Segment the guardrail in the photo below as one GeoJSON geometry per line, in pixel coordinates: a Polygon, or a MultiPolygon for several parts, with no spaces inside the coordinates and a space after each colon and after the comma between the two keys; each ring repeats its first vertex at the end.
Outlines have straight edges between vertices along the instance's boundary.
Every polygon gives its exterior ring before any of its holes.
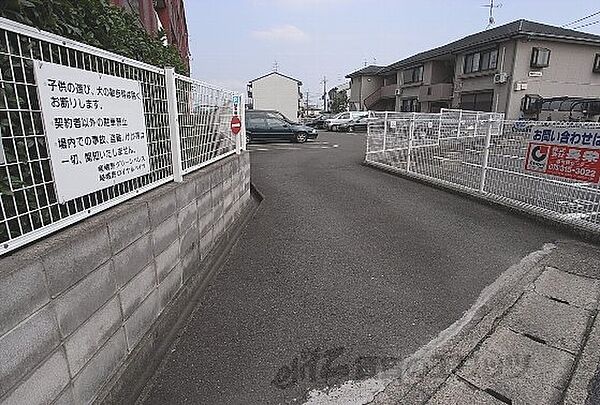
{"type": "Polygon", "coordinates": [[[0,133],[2,145],[0,156],[0,179],[4,192],[0,192],[0,255],[8,252],[67,226],[173,180],[181,182],[183,175],[245,149],[245,137],[243,128],[244,102],[243,95],[173,73],[173,69],[156,67],[5,19],[0,18],[0,133]],[[34,66],[36,64],[54,64],[103,75],[135,81],[140,85],[145,128],[144,138],[147,142],[149,171],[145,174],[66,201],[60,201],[57,191],[50,144],[34,66]],[[235,112],[241,117],[242,129],[238,136],[233,136],[229,127],[232,117],[235,112]],[[237,96],[238,105],[232,103],[237,96]]]}
{"type": "Polygon", "coordinates": [[[588,122],[549,122],[504,120],[503,114],[450,110],[443,110],[440,114],[380,112],[368,127],[366,163],[425,180],[432,183],[478,196],[498,203],[516,208],[593,233],[600,233],[600,187],[597,180],[600,173],[595,167],[600,167],[600,134],[600,123],[588,122]],[[554,163],[546,161],[538,170],[531,170],[530,159],[537,145],[539,154],[550,155],[554,163]],[[579,167],[568,168],[568,160],[574,158],[583,163],[579,167]],[[554,147],[549,134],[547,139],[541,138],[544,131],[555,134],[554,147]],[[561,147],[558,135],[570,133],[561,147]],[[583,146],[573,144],[587,138],[583,146]]]}

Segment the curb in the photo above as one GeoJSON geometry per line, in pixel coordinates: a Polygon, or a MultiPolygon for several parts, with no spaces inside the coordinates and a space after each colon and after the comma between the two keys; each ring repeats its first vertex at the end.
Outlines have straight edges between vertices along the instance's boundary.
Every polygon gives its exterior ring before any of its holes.
{"type": "Polygon", "coordinates": [[[436,338],[403,362],[394,379],[384,390],[378,394],[370,404],[411,403],[424,403],[438,390],[454,370],[458,369],[471,352],[472,354],[494,330],[504,315],[517,301],[526,289],[543,271],[544,267],[540,263],[556,246],[548,244],[543,249],[529,255],[503,273],[496,281],[482,292],[476,303],[463,317],[441,333],[436,338]]]}

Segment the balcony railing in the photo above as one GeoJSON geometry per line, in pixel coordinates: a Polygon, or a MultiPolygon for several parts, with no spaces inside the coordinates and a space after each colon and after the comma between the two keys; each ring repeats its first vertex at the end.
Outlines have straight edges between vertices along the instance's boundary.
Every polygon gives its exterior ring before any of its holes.
{"type": "Polygon", "coordinates": [[[385,86],[381,88],[381,98],[394,98],[396,94],[396,90],[399,86],[396,84],[390,84],[392,85],[385,86]]]}
{"type": "Polygon", "coordinates": [[[437,84],[427,85],[422,86],[419,90],[419,102],[425,102],[443,100],[448,100],[452,98],[453,94],[453,83],[438,83],[437,84]]]}

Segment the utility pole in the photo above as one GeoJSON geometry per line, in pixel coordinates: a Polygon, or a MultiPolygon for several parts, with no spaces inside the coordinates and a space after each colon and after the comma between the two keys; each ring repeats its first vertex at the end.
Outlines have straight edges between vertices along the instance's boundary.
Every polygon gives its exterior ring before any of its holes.
{"type": "Polygon", "coordinates": [[[322,82],[323,84],[323,111],[327,111],[328,110],[327,105],[327,80],[326,76],[323,76],[322,82]]]}
{"type": "Polygon", "coordinates": [[[306,108],[305,106],[307,112],[308,112],[309,106],[309,97],[310,93],[308,89],[306,91],[306,97],[305,104],[306,108]]]}

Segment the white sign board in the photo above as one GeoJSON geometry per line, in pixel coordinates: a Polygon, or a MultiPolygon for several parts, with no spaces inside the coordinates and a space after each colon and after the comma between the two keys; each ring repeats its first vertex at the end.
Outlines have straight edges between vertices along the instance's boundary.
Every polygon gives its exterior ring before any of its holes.
{"type": "Polygon", "coordinates": [[[35,70],[40,100],[58,198],[61,203],[149,173],[150,167],[147,137],[140,82],[35,60],[35,70]]]}

